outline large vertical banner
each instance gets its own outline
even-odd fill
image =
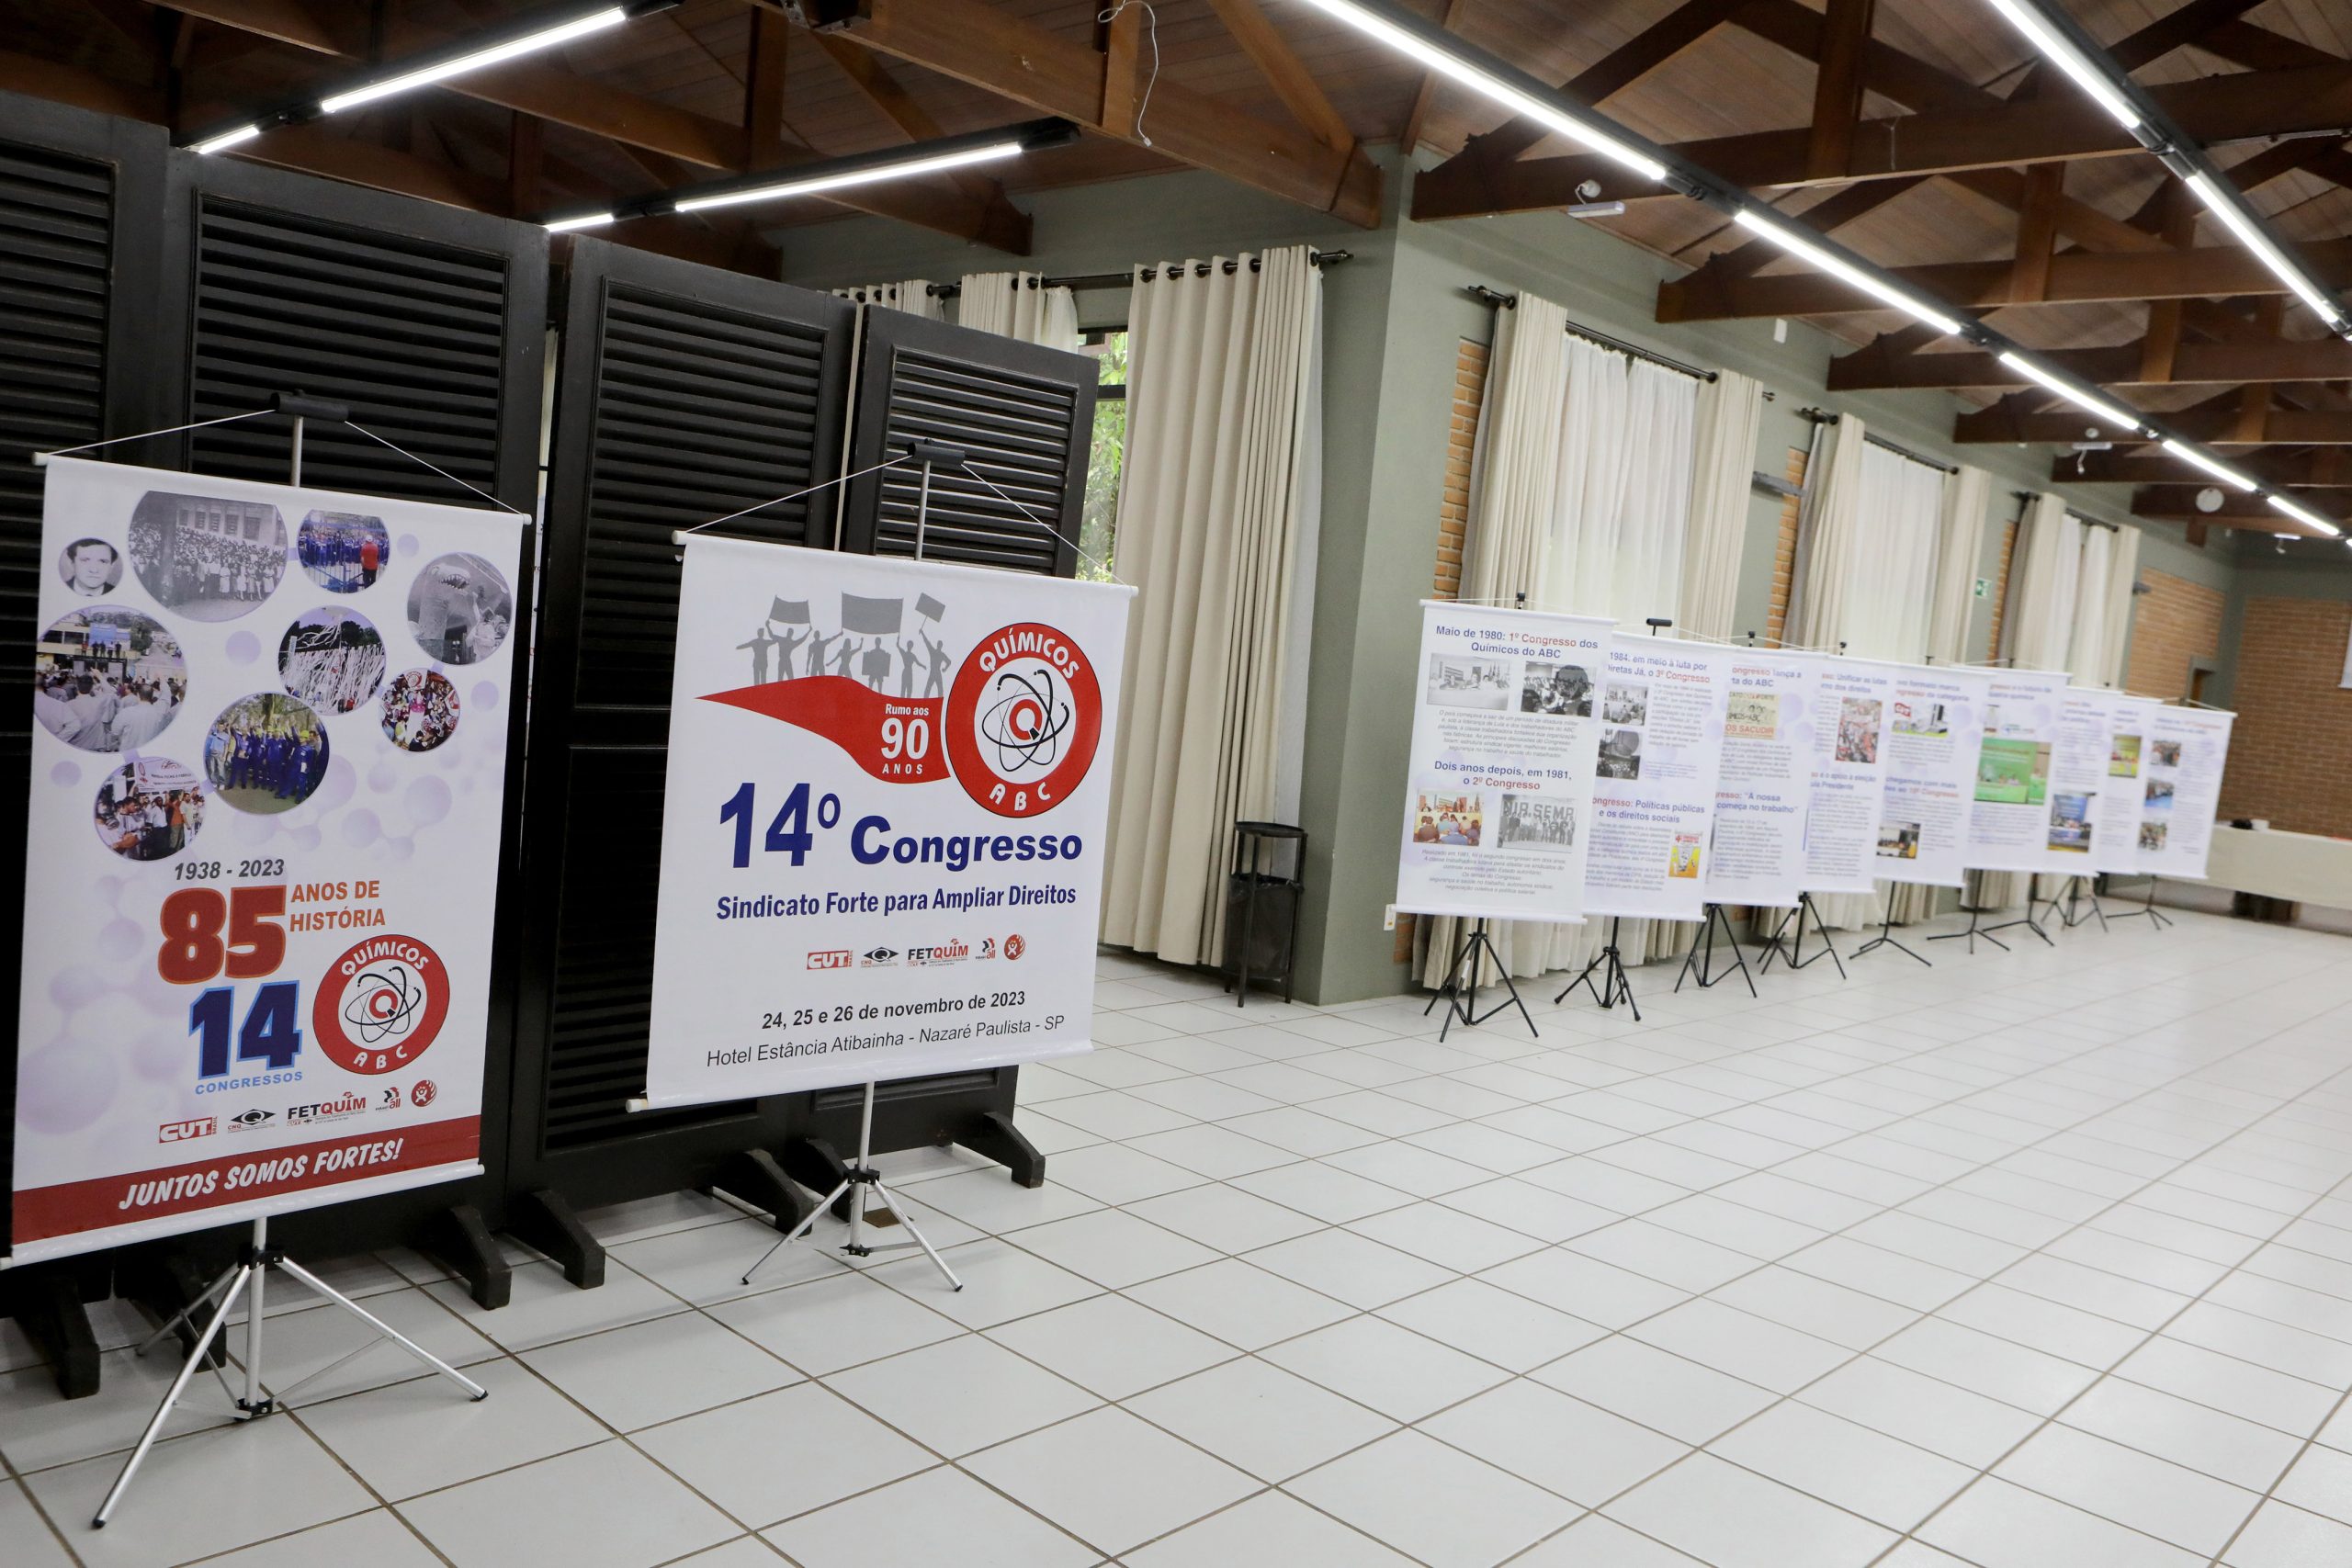
[[[2142,768],[2143,813],[2138,832],[2138,871],[2154,875],[2201,879],[2205,874],[2234,715],[2217,710],[2160,705],[2150,715]]]
[[[26,1262],[447,1179],[476,1171],[512,671],[522,518],[504,513],[59,458],[48,469],[31,697],[34,716],[10,1262]]]
[[[1886,738],[1895,691],[1896,665],[1837,657],[1822,660],[1819,667],[1820,719],[1816,725],[1806,836],[1805,891],[1815,893],[1870,893],[1878,872],[1877,841],[1886,773]]]
[[[2105,690],[2069,688],[2060,694],[2057,731],[2050,766],[2049,802],[2045,835],[2046,870],[2064,875],[2086,874],[2094,869],[2093,855],[2107,814],[2103,797],[2108,794],[2114,696]]]
[[[1973,798],[1970,810],[1966,862],[1969,869],[2012,872],[2064,871],[2050,849],[2052,769],[2067,675],[2062,671],[2009,671],[1993,672],[1984,709],[1984,727]]]
[[[730,539],[695,537],[685,544],[669,746],[646,1100],[657,1106],[729,1100],[1015,1063],[1090,1050],[1093,966],[1115,720],[1130,588]]]
[[[1957,667],[1896,666],[1887,739],[1887,767],[1877,843],[1876,875],[1891,882],[1951,887],[1964,886],[1965,834],[1980,756],[1984,712],[1991,682],[1987,674]]]
[[[1593,829],[1586,874],[1588,914],[1697,920],[1704,915],[1703,881],[1723,756],[1732,649],[1619,632],[1611,638],[1599,705],[1600,727],[1593,798]]]
[[[1726,711],[1711,856],[1702,874],[1704,901],[1772,907],[1793,905],[1804,888],[1804,843],[1818,710],[1819,658],[1810,653],[1737,648],[1726,666]]]
[[[1575,922],[1582,919],[1598,750],[1603,727],[1599,713],[1612,625],[1608,619],[1426,601],[1419,658],[1412,690],[1416,706],[1400,849],[1397,908],[1421,913]]]
[[[2140,835],[2145,813],[2145,777],[2150,728],[2162,705],[2156,699],[2110,691],[2107,768],[2098,803],[2090,865],[2092,872],[2131,874],[2140,871]]]

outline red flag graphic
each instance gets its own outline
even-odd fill
[[[871,776],[889,782],[928,782],[951,776],[940,734],[941,699],[890,697],[844,676],[820,675],[755,684],[705,695],[702,700],[732,705],[784,722],[834,742]]]

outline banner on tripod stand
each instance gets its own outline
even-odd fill
[[[1129,588],[989,570],[695,536],[684,547],[667,762],[646,1103],[660,1107],[731,1100],[1019,1063],[1090,1050],[1093,964]]]
[[[1699,920],[1704,913],[1703,883],[1724,743],[1732,648],[1619,631],[1611,639],[1600,702],[1600,735],[1596,765],[1591,845],[1586,875],[1586,913],[1592,916]]]
[[[1985,672],[1948,666],[1896,665],[1887,734],[1887,767],[1877,840],[1875,875],[1891,883],[1963,887],[1966,829],[1981,750],[1984,712],[1992,680]]]
[[[14,1159],[13,1263],[106,1247],[450,1179],[476,1171],[509,728],[522,517],[511,513],[58,457],[49,464],[39,568]]]
[[[1894,701],[1897,666],[1838,656],[1821,660],[1819,682],[1820,719],[1815,727],[1805,850],[1804,889],[1814,893],[1872,893],[1877,868],[1877,840],[1887,767],[1886,737]]]
[[[1526,919],[1571,923],[1582,920],[1598,750],[1604,727],[1600,715],[1611,622],[1603,618],[1425,600],[1420,650],[1413,685],[1416,704],[1400,849],[1396,906],[1400,910],[1467,918]]]
[[[2091,873],[2136,875],[2141,870],[2140,833],[2145,820],[2147,769],[2151,727],[2162,705],[2157,699],[2120,692],[2107,692],[2107,761],[2097,807],[2098,826],[2088,858]]]
[[[2219,710],[2161,705],[2150,715],[2142,779],[2143,812],[2138,830],[2138,872],[2159,876],[2200,879],[2205,876],[2234,714]]]
[[[1782,908],[1795,903],[1805,886],[1805,835],[1819,699],[1819,658],[1804,652],[1737,647],[1726,667],[1726,713],[1710,855],[1702,876],[1704,902]]]
[[[2068,676],[2063,671],[1993,671],[1984,705],[1979,758],[1968,820],[1965,864],[1971,870],[2027,873],[2069,870],[2049,845],[2054,801],[2052,783]]]

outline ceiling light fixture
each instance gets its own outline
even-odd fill
[[[2243,198],[2233,189],[2225,194],[2218,183],[2200,171],[2188,175],[2185,184],[2241,243],[2332,329],[2341,331],[2347,325],[2344,310],[2308,274],[2289,259],[2251,214],[2242,205]]]
[[[618,214],[610,210],[599,210],[546,220],[543,226],[549,232],[564,232],[607,225],[617,220]]]
[[[1823,244],[1809,239],[1779,219],[1766,217],[1758,209],[1742,208],[1734,214],[1736,222],[1843,281],[1948,335],[1965,336],[1965,328],[1960,321],[1894,285],[1871,269],[1846,259]]]
[[[2267,502],[2275,510],[2322,531],[2327,537],[2339,537],[2344,533],[2341,527],[2305,507],[2276,493],[2266,496]]]
[[[190,150],[200,154],[215,153],[254,140],[263,134],[265,127],[257,123],[250,123],[219,133],[193,144]]]
[[[868,167],[695,196],[679,197],[673,205],[675,211],[689,212],[748,202],[811,195],[892,179],[915,176],[1016,155],[1025,151],[1024,142],[1016,137],[952,152],[902,159]]]
[[[320,101],[319,113],[329,115],[545,50],[623,24],[636,13],[629,6],[616,5],[403,71],[398,74],[325,97]]]
[[[1665,183],[1668,172],[1663,163],[1539,94],[1513,82],[1493,68],[1473,62],[1449,42],[1441,29],[1381,14],[1353,0],[1305,0],[1317,9],[1413,59],[1423,67],[1533,120],[1654,182]]]
[[[2105,71],[2066,39],[2032,7],[2014,0],[1990,0],[1990,4],[2044,55],[2068,75],[2088,96],[2127,130],[2139,130],[2144,118],[2113,83]]]
[[[2139,416],[2082,389],[2018,353],[2003,350],[1998,356],[2000,362],[2109,423],[2135,433],[2143,427]]]
[[[2198,447],[2171,437],[2163,437],[2161,444],[2168,453],[2246,493],[2256,493],[2260,488],[2256,481]]]

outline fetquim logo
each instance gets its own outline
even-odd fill
[[[356,1093],[348,1092],[329,1100],[288,1107],[286,1113],[288,1124],[299,1124],[343,1119],[362,1113],[368,1110],[368,1100]]]

